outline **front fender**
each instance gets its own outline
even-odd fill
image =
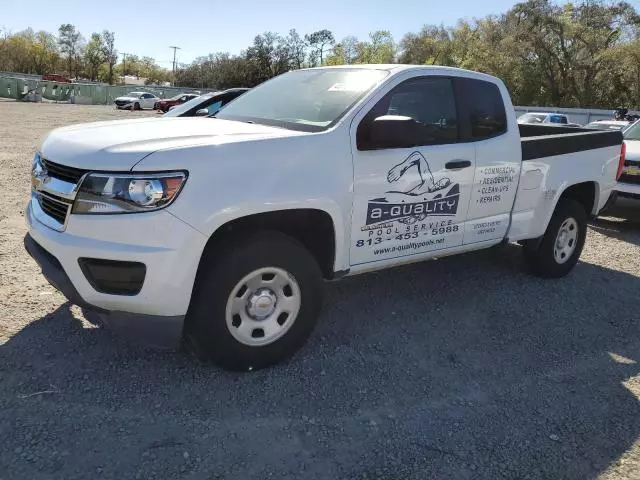
[[[321,211],[329,215],[333,223],[335,236],[335,248],[334,271],[340,271],[348,268],[348,261],[344,226],[345,219],[338,204],[331,199],[309,199],[303,202],[292,200],[288,201],[280,199],[263,203],[253,202],[221,208],[210,215],[196,228],[207,237],[211,237],[225,225],[233,221],[253,215],[280,211],[304,209]]]

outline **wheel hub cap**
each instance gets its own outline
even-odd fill
[[[275,310],[277,302],[277,297],[274,292],[267,288],[265,288],[257,291],[249,297],[247,307],[247,313],[255,320],[263,320],[271,315]]]
[[[287,333],[296,320],[301,307],[301,289],[295,278],[286,271],[277,267],[265,267],[253,271],[240,280],[231,291],[227,301],[226,312],[226,322],[228,330],[235,339],[245,345],[258,347],[269,344],[277,340]]]
[[[563,222],[556,237],[554,252],[554,256],[557,263],[562,264],[568,261],[571,257],[576,249],[578,238],[578,224],[576,220],[570,217]]]

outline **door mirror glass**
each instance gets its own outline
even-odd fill
[[[205,116],[209,115],[209,111],[207,108],[203,108],[196,111],[196,116]]]
[[[420,144],[420,123],[410,117],[397,115],[384,115],[374,119],[370,125],[369,149],[402,148],[409,148]]]

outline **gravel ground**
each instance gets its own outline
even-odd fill
[[[26,230],[22,213],[29,191],[29,162],[43,135],[53,127],[80,122],[145,115],[150,112],[118,112],[106,107],[0,102],[0,225],[0,479],[147,479],[403,479],[636,479],[640,478],[640,340],[639,325],[640,257],[640,207],[626,201],[609,217],[593,221],[582,260],[568,278],[548,282],[525,274],[518,247],[513,246],[395,269],[327,285],[326,306],[318,328],[305,348],[287,364],[249,374],[229,374],[180,354],[159,353],[134,346],[91,324],[46,283],[34,262],[23,252],[22,239]]]

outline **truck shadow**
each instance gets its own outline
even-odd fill
[[[609,237],[615,238],[635,245],[640,245],[640,200],[628,198],[619,198],[613,207],[602,216],[598,217],[590,222],[589,226],[595,231]]]
[[[593,478],[615,464],[631,448],[640,433],[640,386],[632,378],[640,373],[639,301],[640,278],[581,261],[569,277],[555,281],[541,280],[524,274],[518,246],[509,246],[497,251],[480,252],[371,274],[327,286],[325,309],[315,334],[299,354],[286,364],[245,375],[226,373],[181,354],[159,353],[129,345],[101,328],[90,328],[68,304],[33,322],[0,347],[0,403],[11,416],[0,415],[0,432],[12,451],[0,454],[0,464],[17,448],[51,448],[72,450],[94,442],[91,448],[69,458],[54,471],[61,479],[75,471],[94,471],[117,464],[119,479],[161,468],[165,478],[180,478],[186,465],[196,478],[289,478],[470,478]],[[23,398],[20,394],[47,390],[52,393]],[[47,429],[33,428],[44,421]]]

